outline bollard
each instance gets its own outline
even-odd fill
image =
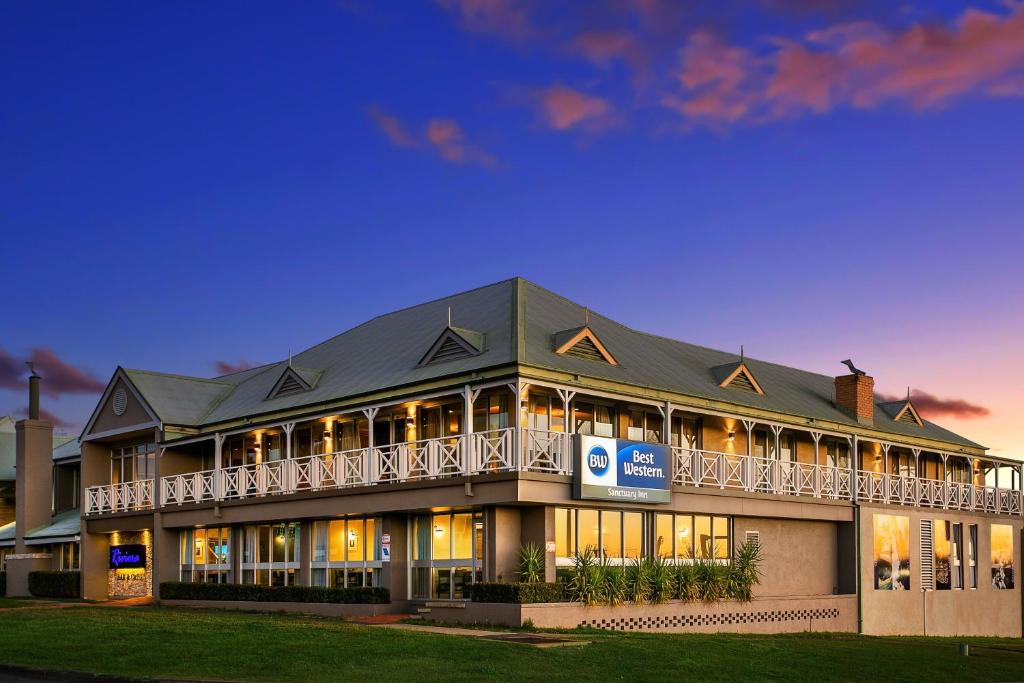
[[[969,656],[969,644],[965,643],[961,643],[959,646],[959,652],[961,656]]]

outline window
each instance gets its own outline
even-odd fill
[[[53,488],[51,513],[56,514],[79,507],[79,465],[58,465],[53,468]]]
[[[663,421],[661,415],[646,412],[638,410],[630,410],[628,427],[627,438],[634,441],[644,441],[652,443],[662,443]]]
[[[5,547],[0,549],[0,571],[6,571],[6,561],[7,555],[11,553],[12,548]]]
[[[935,590],[949,590],[953,587],[951,556],[951,543],[952,529],[950,521],[936,520],[934,526],[934,556]]]
[[[958,590],[962,590],[964,586],[963,555],[963,525],[955,522],[952,526],[951,555],[952,559],[952,566],[953,588]]]
[[[482,580],[484,564],[484,525],[482,513],[465,512],[415,516],[412,522],[413,553],[412,566],[412,594],[414,598],[453,600],[468,599],[470,584]]]
[[[335,435],[333,440],[334,452],[347,452],[369,447],[368,423],[364,418],[342,422],[335,422]]]
[[[824,441],[826,460],[825,464],[829,466],[845,469],[849,468],[849,448],[847,443],[830,438],[826,438]]]
[[[244,544],[242,562],[242,583],[247,584],[282,586],[295,584],[299,566],[299,523],[292,522],[244,527]]]
[[[613,437],[615,433],[613,409],[609,406],[584,402],[572,402],[575,422],[575,433],[605,437]]]
[[[555,508],[556,567],[566,568],[571,566],[575,555],[589,547],[597,557],[617,565],[627,564],[630,559],[644,556],[644,513],[627,511],[587,509]]]
[[[731,526],[729,517],[714,517],[703,515],[669,514],[656,513],[655,520],[654,551],[662,558],[675,561],[685,561],[695,559],[725,560],[731,558]]]
[[[684,447],[692,449],[701,449],[700,438],[700,425],[698,421],[694,419],[678,417],[672,418],[671,439],[671,446]]]
[[[977,546],[978,540],[978,525],[972,523],[968,528],[969,533],[968,542],[968,573],[969,587],[976,590],[978,586],[978,550]]]
[[[80,547],[78,543],[73,542],[59,544],[55,549],[54,554],[58,560],[58,569],[61,571],[76,571],[80,569]]]
[[[1013,526],[1001,524],[992,524],[990,529],[991,537],[991,577],[993,589],[1014,589],[1013,544]]]
[[[111,483],[116,484],[154,478],[155,474],[155,443],[145,443],[113,449],[111,459]]]
[[[213,527],[183,530],[180,534],[180,572],[182,582],[203,583],[230,583],[231,561],[231,529],[226,527]]]
[[[473,431],[478,433],[498,430],[507,428],[509,420],[508,399],[507,391],[499,393],[492,393],[478,397],[474,405]]]
[[[560,398],[532,392],[529,397],[528,428],[544,431],[565,432],[565,410]]]
[[[312,584],[316,586],[351,587],[380,585],[380,571],[382,567],[379,536],[380,522],[378,518],[350,518],[337,520],[323,520],[314,522],[312,529],[311,568]]]

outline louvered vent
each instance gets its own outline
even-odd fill
[[[467,358],[471,357],[473,354],[449,336],[441,345],[427,363],[443,362],[453,360]]]
[[[305,389],[297,380],[293,375],[287,375],[280,385],[277,392],[275,393],[275,397],[283,396],[301,392],[305,390]]]
[[[739,372],[729,384],[729,388],[733,388],[754,393],[758,393],[756,389],[748,377],[744,372]]]
[[[917,426],[919,424],[912,411],[908,408],[903,411],[898,420],[899,422],[904,423],[911,424]]]
[[[605,358],[592,340],[588,337],[583,337],[574,345],[569,349],[565,351],[565,355],[593,361],[607,362]]]
[[[759,531],[755,530],[747,530],[745,533],[745,543],[750,544],[757,547],[760,547],[760,536]]]
[[[920,520],[920,544],[919,561],[921,569],[921,585],[923,590],[934,590],[934,564],[933,541],[933,520]]]

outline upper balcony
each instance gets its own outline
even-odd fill
[[[569,475],[573,473],[572,434],[524,428],[505,429],[414,441],[373,448],[365,448],[166,476],[159,481],[159,506],[169,506],[285,495],[306,491],[318,491],[460,477],[501,472],[536,472]],[[957,482],[818,464],[672,446],[672,481],[678,486],[743,491],[757,494],[857,501],[1005,514],[1021,515],[1022,491],[986,485]],[[86,490],[85,515],[153,509],[155,503],[152,479],[93,487]]]

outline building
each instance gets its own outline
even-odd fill
[[[33,569],[77,570],[79,554],[80,510],[79,448],[77,438],[63,435],[53,436],[49,423],[37,421],[42,432],[50,434],[50,461],[40,458],[32,463],[33,470],[31,480],[16,477],[18,430],[12,417],[1,417],[0,422],[0,495],[5,496],[0,508],[5,523],[0,524],[0,571],[7,571],[8,556],[33,556],[29,561]],[[27,595],[27,573],[13,571],[25,581],[16,578],[8,590],[9,595]],[[20,540],[25,544],[21,550],[17,550],[20,529],[14,517],[19,499],[26,504],[16,517],[30,520]]]
[[[428,605],[437,619],[458,613],[503,620],[485,606],[464,604],[472,582],[516,580],[518,549],[529,541],[546,549],[546,578],[558,579],[579,547],[592,546],[612,562],[654,553],[680,563],[694,556],[726,560],[739,542],[756,539],[764,551],[763,579],[753,603],[723,609],[703,606],[619,607],[594,613],[565,606],[538,615],[538,625],[571,622],[616,627],[801,630],[809,628],[885,633],[1021,635],[1021,589],[1012,569],[1021,561],[1021,462],[989,456],[984,447],[921,418],[911,401],[878,402],[871,377],[853,367],[839,376],[826,376],[638,332],[521,279],[512,279],[375,318],[284,361],[211,379],[118,368],[81,436],[82,586],[86,598],[153,594],[163,581],[387,586],[396,612]],[[127,546],[142,559],[136,569],[111,569],[111,555]]]

